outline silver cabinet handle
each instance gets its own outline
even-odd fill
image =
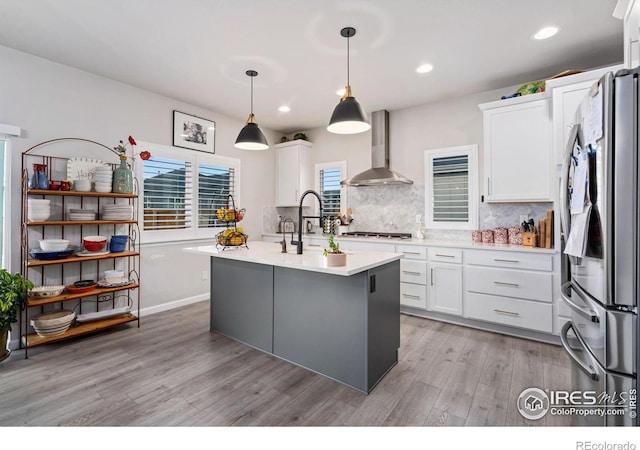
[[[505,259],[494,258],[494,261],[497,262],[505,262],[514,263],[518,263],[521,261],[517,260],[513,260]]]
[[[507,315],[515,317],[519,316],[519,313],[515,312],[507,311],[498,309],[494,309],[494,312],[501,314]]]
[[[490,195],[491,193],[491,192],[490,185],[491,187],[490,181],[490,177],[487,177],[487,195]]]
[[[418,276],[422,274],[420,272],[410,271],[403,270],[402,273],[410,275],[413,275]]]
[[[450,258],[455,258],[455,255],[438,254],[435,254],[434,256]]]
[[[409,255],[419,255],[422,253],[418,252],[414,252],[404,251],[401,253]]]
[[[502,286],[519,287],[519,284],[515,283],[503,282],[498,281],[494,281],[494,284]]]
[[[430,271],[430,285],[432,286],[434,285],[433,268],[431,268]]]
[[[416,295],[406,294],[402,294],[403,298],[404,297],[415,299],[420,299],[420,297]]]

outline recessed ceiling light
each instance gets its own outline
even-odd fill
[[[286,105],[283,105],[278,108],[278,111],[283,112],[290,112],[290,107]]]
[[[434,69],[433,65],[427,63],[421,65],[416,68],[416,72],[420,74],[422,74],[430,72]]]
[[[346,90],[344,89],[346,88],[343,88],[336,91],[336,93],[338,96],[342,96],[344,95]]]
[[[549,38],[555,35],[559,30],[559,28],[553,26],[549,26],[541,29],[532,37],[537,40],[541,40]]]

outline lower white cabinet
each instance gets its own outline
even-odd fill
[[[466,265],[464,271],[464,296],[463,309],[465,318],[473,319],[547,333],[553,333],[553,255],[521,252],[500,252],[469,250],[465,252]]]
[[[424,285],[401,282],[400,285],[400,301],[401,305],[422,309],[426,309],[427,305],[427,297],[426,286]]]
[[[462,265],[442,263],[435,263],[430,261],[428,264],[429,272],[429,277],[427,301],[427,309],[432,311],[457,315],[462,315]]]

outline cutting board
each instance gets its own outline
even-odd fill
[[[553,209],[548,209],[545,224],[546,228],[545,233],[545,248],[552,248],[553,246]]]
[[[539,222],[538,231],[539,229],[538,243],[538,247],[540,247],[544,248],[546,244],[546,220],[542,218]]]

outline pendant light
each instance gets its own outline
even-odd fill
[[[349,38],[355,35],[356,31],[354,27],[346,27],[341,30],[340,34],[347,39],[347,83],[344,94],[339,103],[334,110],[327,128],[328,132],[339,134],[354,134],[363,132],[368,130],[372,127],[367,121],[367,117],[365,112],[361,106],[352,95],[351,88],[349,82]]]
[[[247,70],[245,74],[251,78],[251,111],[244,126],[240,132],[237,138],[234,146],[237,148],[247,150],[265,150],[269,148],[266,138],[255,121],[255,117],[253,113],[253,78],[257,76],[258,72],[254,70]]]

